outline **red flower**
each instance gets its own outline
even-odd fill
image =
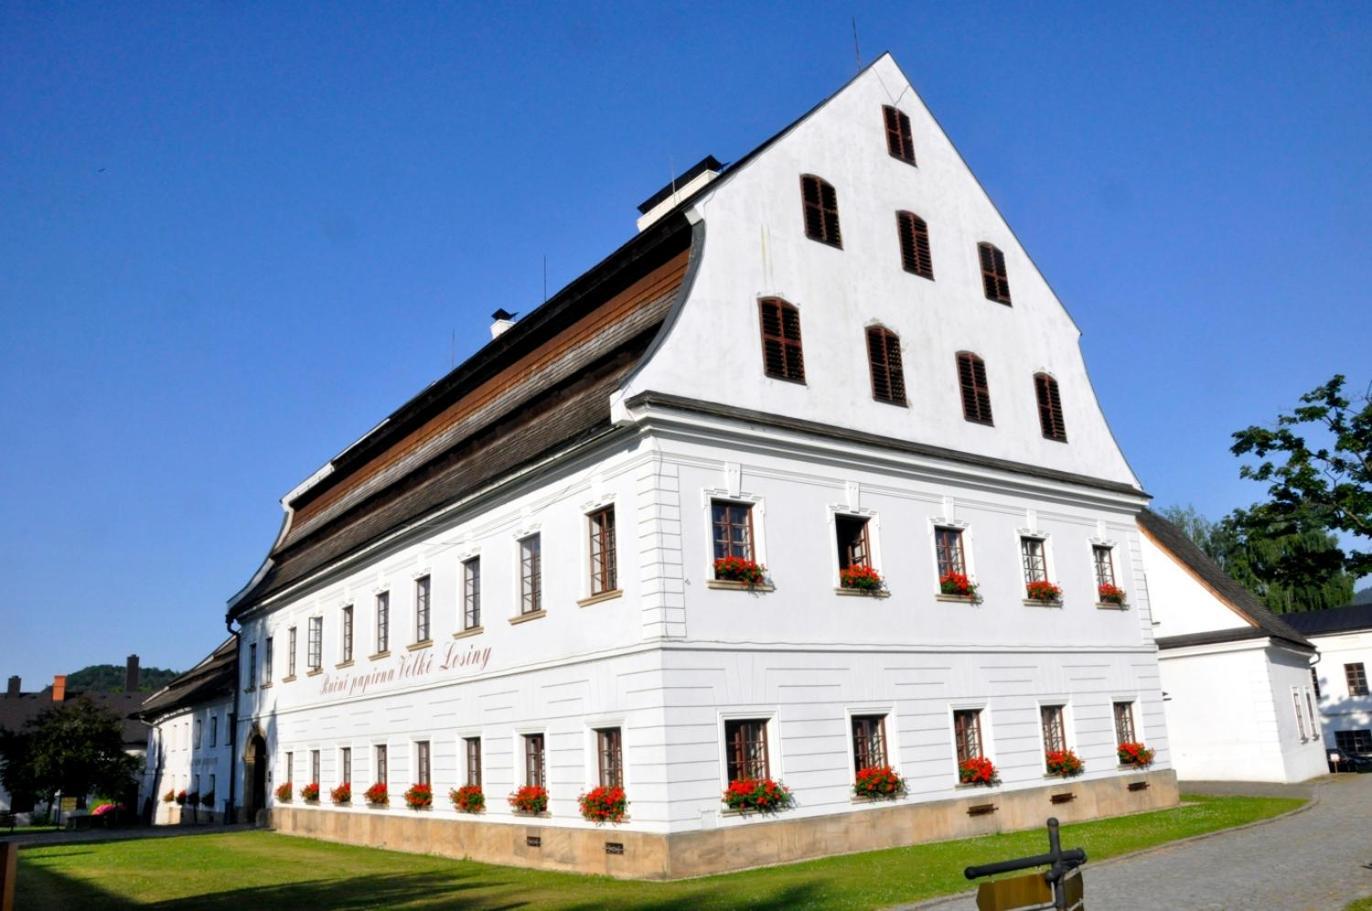
[[[977,587],[965,574],[954,572],[949,572],[940,577],[939,583],[941,594],[968,597],[975,597]]]
[[[601,786],[579,796],[579,804],[582,816],[586,819],[601,824],[606,822],[617,823],[622,822],[626,813],[628,802],[623,788]]]
[[[1061,600],[1062,590],[1059,586],[1045,580],[1039,580],[1027,584],[1026,591],[1028,599],[1046,603],[1055,603]]]
[[[855,564],[843,569],[840,574],[841,587],[872,593],[880,591],[884,584],[881,576],[874,568],[861,564]]]
[[[763,583],[765,579],[766,567],[752,560],[734,556],[730,556],[715,560],[714,565],[715,578],[719,580],[743,582],[751,587]]]
[[[508,798],[510,804],[517,812],[536,814],[546,811],[548,802],[548,793],[544,787],[527,785],[520,788]]]
[[[1121,605],[1125,604],[1126,597],[1124,591],[1120,588],[1114,585],[1106,583],[1098,586],[1098,599],[1100,603],[1105,603]]]
[[[959,765],[959,779],[962,784],[994,785],[999,783],[998,771],[989,758],[981,757],[974,757],[963,761]]]
[[[1142,742],[1126,742],[1118,745],[1117,754],[1120,764],[1129,765],[1145,768],[1152,764],[1154,751],[1146,747]]]
[[[300,790],[301,798],[307,802],[317,802],[320,794],[320,786],[316,781],[303,786]]]
[[[382,782],[377,782],[370,786],[364,794],[365,799],[368,804],[375,806],[384,806],[389,804],[389,797],[387,785]]]
[[[740,779],[731,781],[721,800],[731,809],[742,811],[775,812],[788,806],[794,801],[791,793],[784,785],[771,779]]]
[[[901,776],[888,765],[878,767],[869,767],[858,770],[853,790],[858,797],[893,798],[905,792],[905,784]]]
[[[485,799],[483,789],[478,785],[467,785],[450,792],[450,798],[457,809],[462,812],[471,813],[478,813],[483,811],[485,806]]]
[[[1045,760],[1047,772],[1052,775],[1059,775],[1063,777],[1071,777],[1082,773],[1085,765],[1072,750],[1054,750],[1046,753]]]
[[[275,790],[275,795],[277,802],[288,803],[292,801],[294,790],[293,785],[289,780],[278,786]]]
[[[331,801],[336,804],[350,804],[352,795],[350,783],[345,782],[330,790]]]

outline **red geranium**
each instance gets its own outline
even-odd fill
[[[873,593],[880,591],[884,584],[881,576],[874,568],[861,564],[855,564],[843,569],[840,574],[841,586],[846,589],[850,589]]]
[[[905,784],[901,776],[888,765],[878,767],[869,767],[858,770],[853,789],[856,796],[874,798],[894,798],[905,792]]]
[[[731,810],[767,812],[775,812],[790,806],[793,801],[792,794],[784,785],[769,778],[762,779],[742,779],[731,781],[727,789],[723,794],[723,801]]]
[[[332,789],[330,793],[332,802],[341,805],[350,803],[352,795],[350,783],[345,782]]]
[[[174,789],[170,789],[163,795],[162,802],[171,803],[176,799],[176,793]]]
[[[1051,775],[1058,775],[1064,777],[1071,777],[1082,773],[1084,769],[1084,762],[1071,750],[1055,750],[1047,752],[1045,757],[1047,772]]]
[[[318,802],[320,794],[320,785],[316,782],[312,782],[303,786],[300,790],[301,797],[304,801],[312,803]]]
[[[1060,586],[1044,580],[1027,583],[1026,592],[1028,599],[1045,603],[1055,603],[1061,600],[1062,592]]]
[[[598,824],[607,822],[618,823],[623,821],[627,808],[628,802],[623,788],[601,786],[581,795],[578,800],[582,817]]]
[[[432,789],[429,784],[414,784],[404,794],[404,798],[408,807],[417,810],[431,808],[433,798]]]
[[[964,784],[987,785],[994,785],[999,783],[998,771],[990,759],[983,757],[974,757],[962,761],[959,765],[959,781]]]
[[[480,785],[467,785],[460,788],[450,791],[450,798],[457,810],[468,813],[478,813],[483,811],[485,806],[485,797]]]
[[[183,805],[187,802],[188,793],[184,788],[175,794],[175,800],[178,805]]]
[[[975,597],[977,587],[965,574],[954,572],[947,572],[940,578],[939,582],[941,594],[966,597]]]
[[[546,811],[548,803],[548,793],[546,789],[540,786],[527,785],[520,788],[508,798],[509,803],[516,811],[531,814],[538,814]]]
[[[288,781],[278,786],[275,790],[275,795],[277,802],[284,803],[290,803],[293,798],[294,789],[292,782]]]
[[[730,556],[714,560],[714,571],[716,580],[743,582],[751,587],[757,585],[762,584],[765,580],[766,567],[752,560],[734,556]]]
[[[1098,599],[1100,603],[1105,603],[1121,605],[1125,604],[1125,592],[1120,588],[1114,585],[1106,583],[1098,586]]]
[[[388,789],[386,784],[382,782],[376,782],[365,791],[364,796],[367,803],[376,806],[383,806],[388,805],[389,801]]]
[[[1117,754],[1120,764],[1129,765],[1145,768],[1151,765],[1155,752],[1139,742],[1126,742],[1118,745]]]

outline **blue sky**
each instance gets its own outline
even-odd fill
[[[279,527],[278,497],[451,365],[480,345],[493,309],[527,310],[541,299],[545,255],[550,290],[563,285],[631,235],[636,204],[702,155],[735,159],[838,87],[855,71],[851,15],[856,14],[863,62],[892,51],[1077,319],[1096,390],[1130,461],[1160,505],[1191,502],[1213,518],[1259,497],[1226,450],[1231,430],[1269,418],[1336,371],[1372,381],[1368,263],[1372,261],[1372,4],[1261,4],[721,4],[55,4],[0,4],[0,563],[0,676],[21,673],[30,689],[54,674],[140,652],[145,664],[186,668],[223,637],[223,602],[252,574]]]

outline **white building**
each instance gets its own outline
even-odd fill
[[[146,699],[139,714],[149,725],[146,759],[139,785],[139,806],[146,819],[157,824],[221,820],[227,803],[232,762],[231,727],[237,637],[230,637],[202,660]],[[183,792],[189,799],[183,803],[165,798]]]
[[[708,158],[641,206],[640,234],[556,295],[410,401],[284,497],[285,521],[267,559],[228,610],[241,631],[236,803],[285,831],[497,861],[634,876],[673,877],[793,859],[1168,805],[1177,800],[1135,517],[1146,501],[1094,398],[1078,343],[1080,332],[892,58],[884,56],[821,105],[727,168]],[[773,816],[728,812],[720,796],[733,779],[782,779],[796,802]],[[630,818],[607,828],[580,818],[577,796],[602,783],[626,788]],[[906,780],[907,794],[889,802],[854,798],[855,771],[888,763]],[[992,759],[1002,782],[991,789],[959,786],[960,758]],[[715,559],[732,555],[766,566],[755,587],[717,578]],[[1085,760],[1084,775],[1066,781],[1046,776],[1045,751],[1062,746]],[[526,784],[547,787],[546,813],[517,815],[505,797]],[[1156,753],[1151,771],[1118,766],[1119,741],[1144,740]],[[483,786],[485,813],[458,814],[446,795],[467,782]],[[844,567],[870,567],[884,582],[876,597],[842,586]],[[400,792],[427,780],[436,792],[432,810],[407,811]],[[971,577],[977,598],[942,594],[940,577],[954,570]],[[390,785],[389,808],[367,807],[360,793],[378,780]],[[1027,581],[1060,585],[1060,602],[1028,601]],[[350,805],[333,806],[328,791],[346,781],[356,786]],[[1124,605],[1097,603],[1100,583],[1122,588]],[[318,805],[301,801],[303,783],[320,785]],[[290,782],[290,805],[272,795]]]
[[[1337,609],[1289,615],[1291,625],[1309,637],[1319,650],[1321,659],[1315,668],[1315,678],[1326,747],[1345,756],[1355,755],[1372,757],[1372,696],[1369,689],[1369,672],[1372,668],[1372,604],[1356,604]]]
[[[1327,772],[1311,672],[1318,655],[1310,641],[1271,612],[1197,547],[1179,528],[1147,509],[1139,515],[1149,602],[1152,610],[1173,766],[1181,779],[1298,782]]]

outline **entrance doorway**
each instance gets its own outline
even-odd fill
[[[256,825],[259,811],[266,808],[267,750],[265,738],[255,730],[250,737],[244,757],[245,769],[244,779],[246,787],[244,804],[248,813],[247,823]]]

